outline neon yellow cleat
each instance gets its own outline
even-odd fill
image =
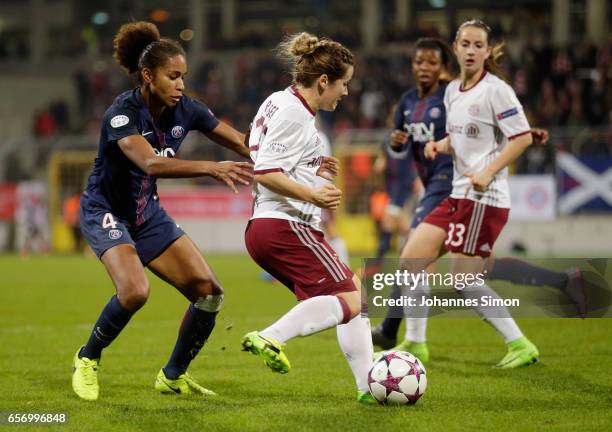
[[[378,404],[378,403],[374,397],[370,394],[370,392],[358,390],[357,395],[357,400],[359,403],[368,404]]]
[[[284,374],[289,372],[291,367],[288,359],[282,350],[282,346],[277,340],[270,338],[265,338],[261,336],[255,331],[248,333],[242,338],[243,351],[248,351],[263,358],[265,364],[272,370],[279,373]]]
[[[80,347],[75,354],[73,361],[72,387],[74,391],[81,399],[94,401],[98,399],[99,395],[98,370],[99,366],[99,359],[90,359],[83,357],[79,357],[79,353],[83,347]]]
[[[539,352],[536,346],[525,337],[524,336],[508,343],[507,342],[508,349],[507,353],[499,363],[494,367],[502,369],[510,369],[524,366],[528,366],[538,361]]]
[[[160,369],[154,385],[155,389],[161,393],[166,394],[198,395],[209,396],[216,396],[216,393],[201,386],[187,373],[181,374],[177,379],[173,380],[167,378],[162,368]]]
[[[415,356],[423,363],[427,363],[429,360],[429,351],[426,342],[412,342],[406,339],[399,344],[389,350],[375,352],[372,359],[376,360],[386,353],[390,351],[403,351],[408,352]]]

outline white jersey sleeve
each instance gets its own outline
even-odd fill
[[[507,83],[503,82],[491,89],[492,94],[490,100],[495,123],[506,137],[510,139],[529,132],[530,128],[522,106],[513,90]]]
[[[303,141],[304,127],[304,122],[298,121],[304,116],[299,107],[291,106],[286,106],[266,125],[262,126],[258,132],[259,136],[252,137],[258,140],[258,150],[254,168],[255,174],[277,171],[288,172],[292,171],[299,161],[305,149]]]

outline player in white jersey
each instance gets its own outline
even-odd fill
[[[508,183],[508,168],[503,164],[497,165],[502,168],[493,175],[485,190],[484,184],[488,182],[488,176],[479,181],[483,184],[477,188],[472,187],[472,176],[466,174],[483,172],[488,173],[487,168],[503,151],[510,142],[524,135],[522,142],[514,145],[518,156],[527,142],[531,142],[531,131],[521,105],[511,87],[497,76],[483,69],[479,78],[471,88],[463,89],[461,80],[453,80],[446,89],[444,101],[447,112],[447,131],[454,155],[454,179],[451,197],[458,199],[466,198],[479,204],[502,208],[510,208],[510,193]]]
[[[495,75],[497,71],[496,59],[501,55],[501,45],[490,46],[490,28],[481,21],[471,20],[460,25],[454,44],[454,49],[460,68],[460,78],[451,82],[447,87],[444,98],[447,118],[447,136],[441,140],[429,142],[425,148],[425,156],[433,160],[440,153],[452,154],[454,170],[452,194],[431,212],[418,227],[421,235],[411,237],[400,258],[414,260],[403,264],[417,271],[436,258],[415,264],[415,258],[437,257],[438,253],[451,252],[453,271],[457,273],[482,273],[493,246],[508,218],[510,202],[506,168],[532,143],[532,133],[545,137],[544,131],[536,130],[532,131],[526,119],[521,105],[511,87]],[[502,335],[507,345],[507,353],[496,367],[513,368],[534,363],[540,355],[537,349],[522,333],[506,308],[483,306],[479,301],[483,296],[498,299],[498,295],[485,283],[469,285],[457,292],[470,300],[479,315]],[[408,321],[412,332],[424,338],[428,308],[413,308],[408,312],[415,318]],[[415,288],[414,296],[428,295],[429,287],[425,284]],[[427,245],[419,243],[420,239],[428,239]]]
[[[292,62],[294,85],[284,90],[274,93],[264,101],[253,120],[249,141],[256,182],[252,217],[245,232],[245,242],[250,255],[261,267],[294,292],[300,303],[266,329],[247,333],[242,340],[243,349],[261,357],[272,370],[281,373],[289,372],[290,364],[283,350],[284,343],[298,336],[306,336],[336,326],[339,344],[353,372],[357,386],[357,399],[361,402],[374,402],[368,390],[368,373],[372,363],[372,348],[369,320],[361,317],[360,281],[341,260],[325,240],[321,228],[321,208],[336,209],[340,202],[342,192],[331,183],[317,185],[316,176],[330,177],[337,173],[337,160],[323,155],[322,140],[315,126],[315,114],[318,109],[333,111],[342,97],[348,95],[348,84],[352,77],[354,60],[351,52],[338,42],[302,33],[289,38],[279,46],[279,51]]]
[[[292,86],[282,91],[276,92],[267,98],[258,110],[251,128],[249,140],[251,156],[256,166],[257,174],[281,173],[296,183],[314,188],[317,175],[320,169],[323,156],[323,148],[322,141],[315,126],[315,114],[306,103],[296,86]],[[307,224],[321,231],[321,211],[317,204],[325,204],[326,195],[336,191],[333,185],[324,185],[319,189],[322,197],[314,196],[307,202],[294,194],[277,193],[275,188],[256,182],[254,189],[253,218],[270,218],[290,220]]]

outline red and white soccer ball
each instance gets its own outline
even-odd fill
[[[414,404],[425,392],[427,385],[427,380],[425,368],[419,359],[407,352],[399,351],[391,351],[386,353],[376,360],[368,375],[368,382],[371,394],[380,403],[386,405],[401,405]]]

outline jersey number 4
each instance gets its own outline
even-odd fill
[[[117,225],[116,221],[111,213],[106,213],[103,218],[102,223],[102,228],[107,229],[105,228],[109,228],[116,229]]]
[[[464,236],[466,229],[465,225],[461,223],[456,224],[451,222],[449,225],[448,236],[445,242],[445,245],[449,245],[455,247],[460,246],[464,240]]]

